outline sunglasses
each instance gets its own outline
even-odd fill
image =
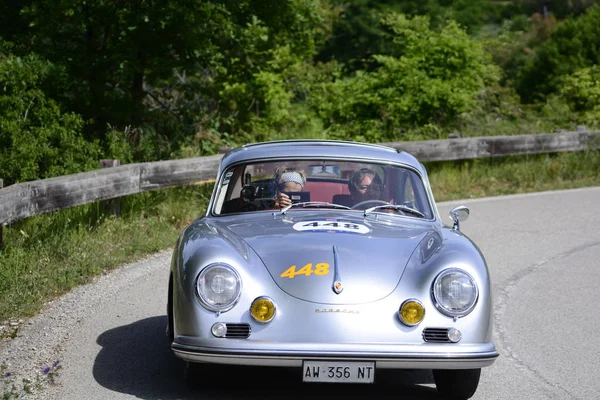
[[[369,185],[359,185],[358,188],[361,191],[370,191],[372,192],[377,191],[381,191],[381,186],[378,184],[373,184]]]

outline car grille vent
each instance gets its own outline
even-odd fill
[[[449,328],[425,328],[423,331],[423,339],[427,342],[437,342],[452,343],[448,338],[448,334]]]
[[[226,323],[227,332],[225,336],[227,338],[248,338],[251,332],[251,328],[249,324],[241,323]]]

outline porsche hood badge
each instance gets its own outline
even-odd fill
[[[333,284],[333,289],[336,294],[340,294],[343,290],[343,286],[341,281],[335,281]]]

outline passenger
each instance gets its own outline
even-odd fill
[[[303,189],[306,182],[306,178],[303,171],[295,170],[294,168],[280,167],[275,171],[275,181],[277,185],[277,192],[275,202],[275,208],[278,209],[283,208],[292,204],[292,201],[285,192],[301,192]]]

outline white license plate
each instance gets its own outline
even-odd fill
[[[373,383],[375,372],[375,362],[350,361],[303,361],[303,382],[324,382],[347,383]]]

